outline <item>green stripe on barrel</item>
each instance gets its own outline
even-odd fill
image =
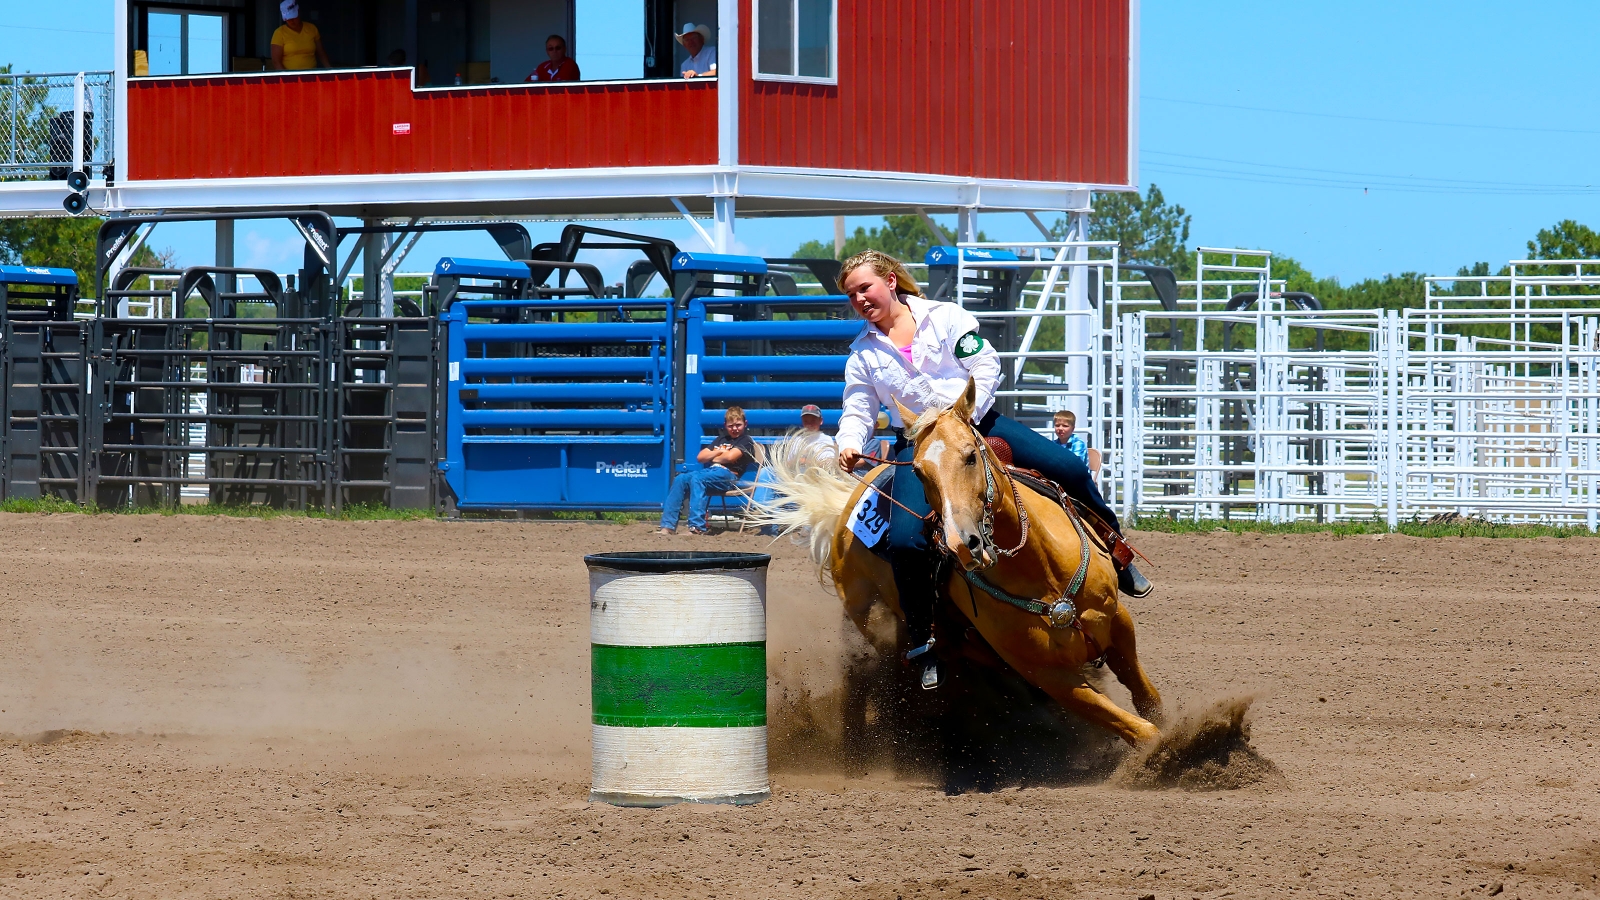
[[[630,727],[745,727],[766,725],[766,642],[644,647],[592,645],[593,724]]]

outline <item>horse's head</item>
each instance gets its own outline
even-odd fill
[[[970,378],[965,393],[948,409],[927,411],[919,418],[897,403],[903,423],[916,419],[909,432],[914,445],[913,468],[923,484],[929,504],[939,517],[938,540],[969,570],[987,567],[997,562],[998,554],[992,537],[985,528],[987,503],[993,503],[992,491],[993,477],[987,445],[970,422],[976,399],[976,385]]]

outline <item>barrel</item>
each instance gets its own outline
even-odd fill
[[[766,711],[766,554],[688,551],[595,553],[584,558],[590,574],[593,786],[591,800],[627,806],[660,806],[680,802],[752,804],[768,797]]]

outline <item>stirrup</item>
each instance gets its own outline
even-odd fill
[[[923,690],[933,690],[939,688],[941,681],[937,661],[930,661],[923,669],[920,676],[920,685]]]

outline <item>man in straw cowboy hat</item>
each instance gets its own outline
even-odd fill
[[[686,23],[681,33],[675,35],[676,40],[684,47],[689,56],[682,64],[680,71],[682,77],[687,78],[714,76],[717,70],[716,47],[707,45],[712,35],[710,28],[703,24]]]

